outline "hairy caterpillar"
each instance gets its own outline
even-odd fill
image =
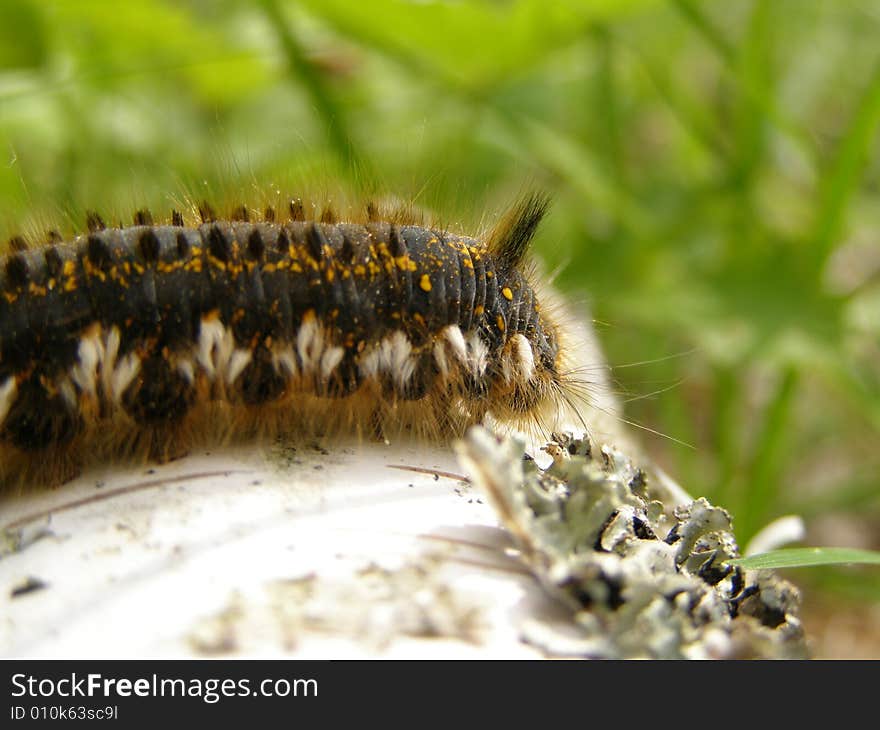
[[[66,241],[52,232],[46,245],[31,247],[20,237],[13,238],[0,267],[0,484],[40,479],[57,482],[91,461],[125,456],[165,460],[186,451],[198,436],[214,440],[236,435],[344,430],[365,434],[413,433],[434,438],[450,438],[490,414],[498,422],[549,432],[561,407],[576,397],[559,313],[541,298],[527,264],[527,249],[549,202],[540,194],[524,198],[483,241],[397,218],[383,220],[372,204],[360,222],[340,222],[328,207],[311,221],[301,200],[289,200],[282,221],[276,206],[257,214],[241,205],[223,219],[206,203],[189,222],[176,210],[167,222],[155,223],[149,210],[137,211],[131,226],[108,227],[97,213],[87,215],[87,232]]]

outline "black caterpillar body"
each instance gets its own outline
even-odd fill
[[[160,460],[184,449],[193,431],[208,421],[219,432],[260,430],[260,422],[274,421],[282,427],[333,423],[383,433],[395,429],[433,431],[434,437],[455,435],[490,412],[501,420],[528,421],[559,391],[561,374],[558,325],[542,310],[523,264],[527,246],[548,203],[541,197],[523,200],[487,243],[432,228],[370,220],[356,224],[304,220],[302,204],[291,202],[289,220],[279,223],[271,207],[256,223],[242,206],[229,220],[220,220],[204,205],[201,224],[188,226],[176,212],[168,225],[154,225],[149,211],[137,212],[133,226],[109,228],[93,213],[88,218],[89,234],[30,250],[16,238],[0,264],[0,460],[7,477],[45,450],[61,450],[71,464],[105,452],[142,452]]]

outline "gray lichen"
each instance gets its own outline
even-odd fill
[[[799,596],[795,587],[767,571],[748,571],[726,562],[739,556],[728,513],[702,498],[678,506],[659,480],[653,480],[649,470],[636,467],[628,456],[607,446],[598,451],[588,439],[557,435],[544,449],[554,460],[544,469],[524,453],[524,444],[512,438],[500,440],[484,429],[474,428],[459,446],[459,454],[477,484],[488,495],[506,528],[513,534],[527,564],[548,592],[570,608],[577,634],[555,632],[537,623],[523,625],[523,639],[551,653],[604,658],[798,658],[806,655],[804,635],[798,616]]]

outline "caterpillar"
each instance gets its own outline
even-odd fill
[[[362,436],[408,433],[448,440],[488,417],[511,426],[549,431],[561,404],[574,400],[563,325],[551,302],[543,299],[529,262],[528,247],[549,204],[545,195],[524,196],[486,237],[471,237],[381,214],[370,203],[361,222],[342,222],[330,207],[311,217],[300,198],[256,212],[240,204],[222,218],[205,202],[187,219],[176,209],[166,221],[155,222],[149,209],[136,211],[131,225],[107,226],[98,213],[87,213],[87,230],[66,240],[54,231],[43,245],[32,246],[18,235],[0,262],[0,485],[39,480],[58,483],[95,460],[136,457],[164,461],[186,452],[198,436],[214,440],[271,433],[350,431]]]

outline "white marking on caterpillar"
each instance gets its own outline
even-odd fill
[[[248,350],[240,348],[236,348],[229,359],[226,369],[225,380],[227,385],[231,385],[248,365],[252,359],[252,353]]]
[[[8,412],[15,400],[17,393],[17,384],[15,376],[9,376],[0,387],[0,424],[4,420]]]
[[[413,375],[416,364],[411,355],[413,347],[403,331],[397,330],[391,335],[383,339],[380,345],[381,354],[380,367],[393,377],[395,384],[402,389]]]
[[[273,368],[280,374],[285,374],[292,378],[298,377],[298,369],[294,352],[292,346],[286,346],[282,349],[275,349],[272,353],[272,360]]]
[[[468,360],[472,374],[476,377],[482,376],[485,372],[487,366],[489,350],[487,346],[480,337],[478,331],[474,330],[468,334],[467,339]]]
[[[72,381],[84,392],[90,395],[95,395],[99,368],[104,357],[105,348],[101,340],[100,324],[92,332],[81,337],[78,350],[77,362],[70,370],[69,374]]]
[[[104,391],[112,401],[118,402],[127,388],[140,371],[141,359],[136,353],[130,353],[118,360],[119,347],[121,342],[121,337],[119,329],[113,326],[107,335],[101,353],[101,380]]]
[[[314,312],[309,311],[304,316],[296,338],[297,350],[303,373],[312,373],[319,368],[321,356],[324,348],[324,338],[323,329],[317,321]]]
[[[225,369],[234,349],[234,344],[231,332],[215,317],[206,317],[201,320],[199,340],[196,350],[196,357],[202,368],[212,380],[216,379]]]
[[[130,353],[119,361],[117,366],[114,369],[111,378],[111,388],[110,392],[114,401],[119,401],[125,391],[137,375],[141,367],[141,359],[136,353]]]
[[[119,349],[120,341],[120,333],[117,327],[113,326],[105,335],[103,345],[98,352],[100,360],[100,372],[102,391],[110,397],[114,393],[113,384],[113,373]]]
[[[449,376],[455,365],[449,361],[448,353],[464,365],[468,363],[467,348],[463,334],[458,326],[452,325],[446,327],[441,331],[440,336],[434,346],[433,353],[441,374],[445,379]]]
[[[327,379],[342,360],[344,356],[344,349],[341,347],[329,347],[324,353],[321,359],[321,377]]]
[[[438,340],[435,344],[433,350],[433,354],[439,370],[442,377],[445,378],[449,376],[450,367],[446,357],[446,345],[442,340]]]
[[[505,377],[508,381],[512,379],[521,382],[528,382],[533,376],[535,372],[534,356],[531,346],[526,337],[521,334],[516,334],[509,340],[507,348],[510,352],[510,357],[504,359],[504,369]]]
[[[78,397],[73,383],[69,377],[64,377],[58,385],[57,387],[62,398],[72,411],[78,407]]]
[[[462,363],[467,363],[467,346],[461,330],[458,326],[452,325],[443,329],[440,337],[444,337],[452,347],[454,353]]]
[[[416,362],[411,356],[412,346],[408,339],[403,331],[398,330],[384,338],[372,349],[360,359],[359,368],[364,378],[376,378],[382,373],[390,375],[397,387],[404,387],[414,373]]]
[[[358,366],[362,376],[367,379],[375,378],[378,372],[381,356],[381,349],[379,345],[370,350],[359,359]]]
[[[195,380],[195,372],[194,363],[189,359],[179,359],[176,365],[176,370],[189,384],[193,384]]]

